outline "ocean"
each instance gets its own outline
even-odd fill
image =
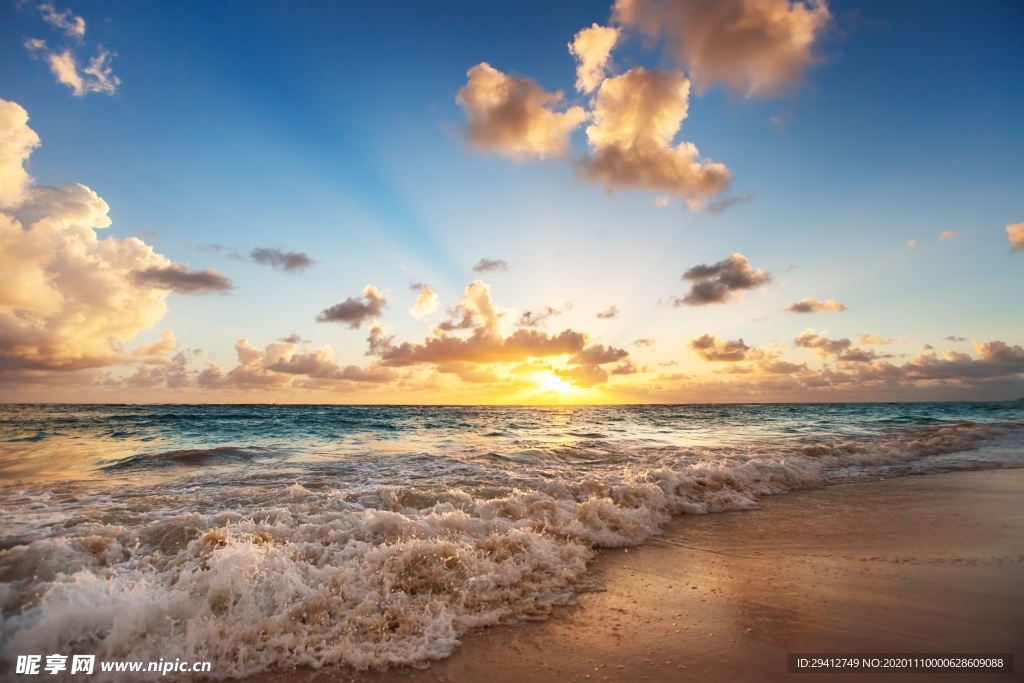
[[[674,517],[756,508],[763,497],[800,489],[935,472],[1024,467],[1024,402],[1008,403],[820,404],[557,407],[426,407],[221,405],[3,405],[0,414],[0,674],[9,675],[19,654],[92,654],[111,661],[209,660],[214,677],[242,677],[269,670],[344,665],[359,668],[424,665],[452,654],[467,631],[543,618],[578,593],[602,588],[587,568],[597,549],[641,544]]]

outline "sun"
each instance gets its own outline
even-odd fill
[[[534,378],[542,392],[553,392],[563,396],[576,389],[575,385],[561,378],[550,372],[536,373]]]

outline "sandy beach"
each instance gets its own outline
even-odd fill
[[[592,568],[606,590],[582,594],[546,621],[492,629],[467,636],[456,655],[421,670],[356,673],[334,670],[313,674],[276,674],[258,680],[342,680],[408,683],[470,681],[807,681],[904,680],[911,674],[853,673],[786,673],[786,652],[962,652],[1015,652],[1016,674],[928,673],[927,681],[1020,680],[1024,637],[1024,469],[919,476],[809,490],[765,499],[761,510],[679,518],[661,536],[640,547],[602,552]]]

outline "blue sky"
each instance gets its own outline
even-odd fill
[[[42,143],[24,163],[36,186],[85,185],[107,202],[112,223],[99,237],[139,238],[168,260],[197,272],[212,268],[232,282],[229,293],[148,292],[168,309],[120,330],[115,346],[129,350],[171,329],[177,346],[161,356],[75,355],[75,362],[47,360],[39,349],[12,352],[6,382],[27,400],[107,397],[111,400],[230,400],[381,401],[842,400],[850,398],[1017,398],[1024,366],[1021,289],[1024,254],[1011,248],[1006,226],[1024,222],[1023,111],[1024,11],[1018,3],[827,3],[827,17],[790,86],[755,97],[720,80],[692,88],[678,136],[733,174],[729,186],[703,200],[742,199],[722,212],[686,209],[683,195],[658,209],[659,190],[603,186],[581,180],[577,164],[587,153],[587,121],[572,129],[562,159],[521,158],[467,141],[467,109],[455,101],[471,68],[484,61],[511,79],[532,79],[543,91],[565,95],[555,110],[576,106],[593,112],[591,95],[575,91],[576,64],[566,45],[591,24],[622,27],[604,82],[633,69],[694,77],[695,63],[681,62],[665,40],[613,19],[609,3],[209,3],[57,3],[52,10],[85,19],[81,40],[44,21],[45,4],[0,4],[0,98],[23,107]],[[590,367],[567,356],[528,356],[497,364],[471,356],[415,364],[367,354],[366,331],[377,323],[396,345],[481,331],[508,338],[522,313],[548,306],[563,311],[537,329],[550,336],[568,328],[629,355]],[[672,306],[691,286],[680,275],[698,264],[717,264],[735,252],[772,276],[766,285],[733,291],[724,303]],[[331,346],[334,367],[318,367],[319,376],[273,371],[266,355],[251,384],[229,380],[241,337],[259,349],[293,333],[302,339],[283,358]],[[106,49],[117,88],[77,96],[50,71],[45,56],[68,48],[83,63]],[[819,356],[793,342],[808,327],[833,340],[869,334],[902,342],[877,346],[867,362]],[[438,330],[476,278],[488,284],[502,323],[489,329],[475,308],[476,328]],[[314,321],[320,311],[361,295],[368,284],[384,293],[386,307],[358,324]],[[254,247],[303,252],[314,264],[301,272],[273,270],[246,257]],[[690,342],[704,334],[745,343],[748,356],[736,361],[705,360]],[[418,296],[411,283],[429,284],[440,304],[424,321],[407,314]],[[784,308],[807,297],[840,301],[844,311],[794,314]],[[930,351],[937,353],[935,374],[887,371]],[[756,361],[771,355],[803,368],[767,376]],[[537,364],[536,391],[510,370],[519,362]],[[352,366],[388,379],[370,382],[344,380],[340,370]],[[506,261],[508,270],[473,272],[483,257]],[[208,362],[220,367],[221,380],[200,381]],[[26,311],[9,304],[0,313],[24,321]],[[45,39],[49,53],[24,47],[28,39]],[[648,12],[670,12],[674,3],[649,3]],[[996,340],[1011,350],[1001,354],[980,346]],[[63,339],[87,333],[84,328],[63,328]],[[183,368],[174,382],[164,376],[168,367]],[[968,354],[975,366],[942,353]]]

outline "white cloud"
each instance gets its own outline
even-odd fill
[[[86,25],[83,17],[74,15],[68,10],[61,12],[56,11],[52,3],[45,3],[38,6],[44,21],[56,28],[64,32],[66,36],[81,40],[85,34]]]
[[[1021,223],[1007,225],[1005,229],[1012,249],[1017,250],[1024,250],[1024,222],[1019,222]]]
[[[551,93],[543,90],[533,80],[510,76],[495,69],[486,63],[481,63],[468,70],[469,82],[457,92],[456,102],[466,110],[468,121],[463,135],[469,144],[485,152],[499,153],[521,160],[532,157],[547,158],[561,156],[567,148],[570,133],[586,119],[585,111],[577,105],[560,112],[553,109],[563,100],[561,92]]]
[[[25,187],[30,180],[21,165],[39,140],[28,124],[24,109],[13,103],[0,101],[0,137],[4,153],[0,187],[7,208],[0,216],[0,372],[10,377],[47,370],[70,370],[141,361],[139,356],[124,352],[122,345],[156,324],[166,314],[169,290],[137,282],[136,273],[149,269],[168,269],[175,264],[139,239],[100,238],[99,231],[110,225],[109,206],[91,189],[75,182],[58,187]],[[146,352],[151,355],[164,347],[155,347]]]
[[[80,72],[74,57],[69,49],[59,53],[51,52],[47,57],[51,70],[59,82],[71,87],[74,95],[80,97],[91,92],[101,92],[113,95],[120,83],[120,79],[112,73],[110,62],[112,56],[110,52],[101,49],[90,61],[84,71]]]
[[[690,142],[673,142],[688,112],[690,82],[678,72],[646,69],[636,67],[621,75],[606,79],[600,85],[592,114],[592,124],[585,129],[592,154],[579,163],[580,174],[587,180],[603,185],[609,190],[633,188],[652,190],[690,199],[701,199],[718,193],[728,185],[732,175],[724,165],[700,158],[698,149]]]
[[[417,319],[423,319],[438,308],[438,294],[429,286],[422,283],[416,283],[410,287],[419,293],[415,306],[410,310],[410,314]]]
[[[32,179],[24,167],[24,163],[40,143],[39,137],[28,125],[28,115],[25,109],[16,103],[0,99],[0,208],[12,207],[22,203]]]
[[[595,23],[590,28],[586,28],[577,33],[573,42],[568,45],[570,52],[577,60],[577,74],[576,89],[583,93],[589,93],[594,91],[605,77],[611,52],[618,40],[619,30],[613,27],[602,27]]]
[[[805,69],[819,61],[813,47],[831,18],[825,0],[794,2],[787,0],[617,0],[613,15],[615,20],[652,38],[665,40],[667,50],[702,89],[714,82],[722,82],[751,96],[767,95],[797,85]]]

